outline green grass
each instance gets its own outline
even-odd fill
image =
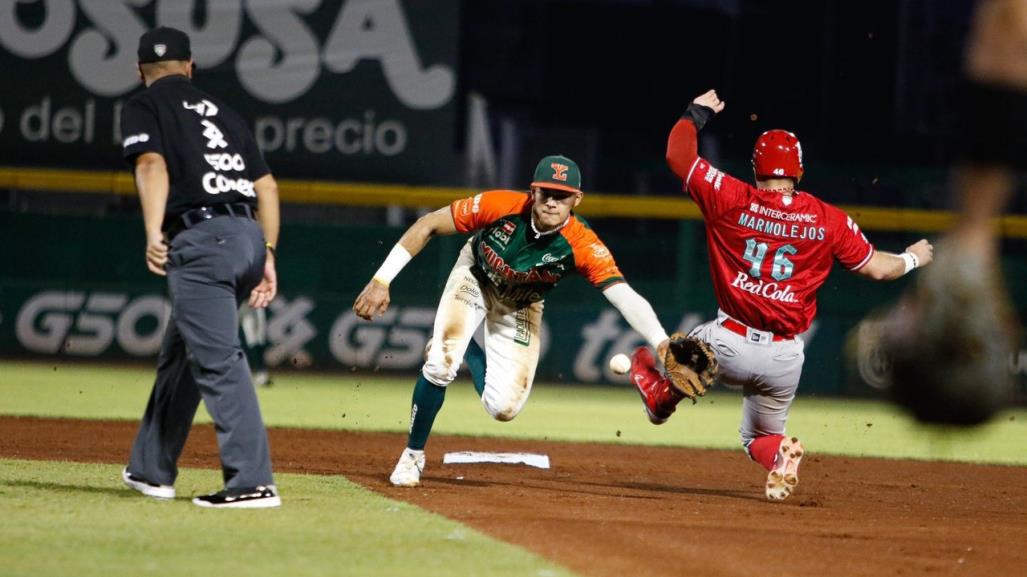
[[[180,575],[356,575],[373,577],[399,575],[559,576],[572,574],[527,551],[493,540],[460,524],[363,489],[339,476],[275,475],[286,496],[283,508],[269,511],[214,511],[197,508],[183,498],[167,503],[144,498],[120,486],[120,465],[77,464],[0,459],[0,576]],[[523,413],[510,424],[489,419],[467,381],[453,384],[435,427],[437,432],[466,435],[712,447],[738,449],[737,430],[741,402],[739,395],[727,392],[710,395],[695,406],[684,403],[668,424],[656,428],[646,421],[634,389],[626,387],[569,387],[538,383]],[[793,408],[789,428],[812,452],[850,455],[959,460],[1027,465],[1021,439],[1027,438],[1027,409],[1009,410],[989,425],[970,430],[941,430],[920,426],[887,404],[863,401],[800,398]],[[139,419],[146,404],[154,374],[153,368],[5,362],[0,363],[0,414],[101,419]],[[405,431],[413,378],[391,379],[344,374],[320,375],[281,373],[273,388],[260,390],[262,408],[268,425],[332,429]],[[176,487],[183,497],[218,489],[221,477],[215,470],[183,470]],[[201,408],[198,420],[209,420]]]
[[[285,506],[275,510],[205,510],[192,505],[184,496],[169,503],[146,498],[120,486],[120,466],[9,460],[0,460],[0,544],[0,574],[7,576],[47,576],[174,575],[303,576],[338,575],[380,576],[413,575],[420,577],[465,575],[558,577],[574,574],[522,549],[491,539],[464,526],[411,505],[386,499],[339,477],[277,474],[277,481],[287,495]],[[219,471],[183,470],[176,487],[181,496],[199,493],[220,487]]]
[[[629,387],[556,386],[539,382],[521,415],[508,424],[494,421],[484,412],[468,381],[459,381],[450,386],[445,406],[436,423],[435,432],[465,435],[617,443],[674,445],[736,449],[741,400],[738,394],[726,392],[712,394],[693,406],[685,401],[667,424],[655,428],[644,418],[637,394]],[[1009,409],[988,425],[967,430],[924,427],[886,403],[835,399],[799,398],[791,411],[788,431],[801,437],[809,450],[815,453],[903,458],[956,460],[1027,465],[1027,454],[1022,449],[1022,439],[1027,438],[1027,409]],[[0,367],[0,414],[136,420],[142,415],[154,375],[153,368],[103,366],[80,364],[54,364],[4,362]],[[272,388],[259,391],[266,422],[272,426],[405,432],[413,378],[401,379],[343,374],[329,375],[281,373]],[[199,420],[209,420],[201,408]]]

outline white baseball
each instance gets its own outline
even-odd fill
[[[622,354],[617,354],[612,357],[609,362],[609,366],[612,371],[617,374],[625,374],[629,372],[631,367],[631,360],[627,355],[620,353]]]

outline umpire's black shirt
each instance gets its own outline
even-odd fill
[[[169,171],[170,187],[163,228],[167,228],[174,219],[190,209],[222,203],[245,203],[256,207],[256,197],[252,183],[270,172],[248,127],[240,117],[219,100],[194,87],[185,75],[174,75],[158,79],[142,92],[132,97],[123,107],[121,121],[124,158],[134,166],[136,157],[144,152],[154,152],[163,156]]]

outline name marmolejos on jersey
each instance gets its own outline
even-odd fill
[[[742,211],[739,218],[738,224],[754,231],[779,237],[803,240],[824,240],[826,233],[825,227],[819,227],[796,224],[788,224],[757,217]]]

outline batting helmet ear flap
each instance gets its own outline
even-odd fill
[[[792,133],[784,130],[774,129],[765,132],[759,136],[754,147],[752,161],[755,175],[757,179],[789,177],[800,181],[804,172],[801,144],[796,136]]]

